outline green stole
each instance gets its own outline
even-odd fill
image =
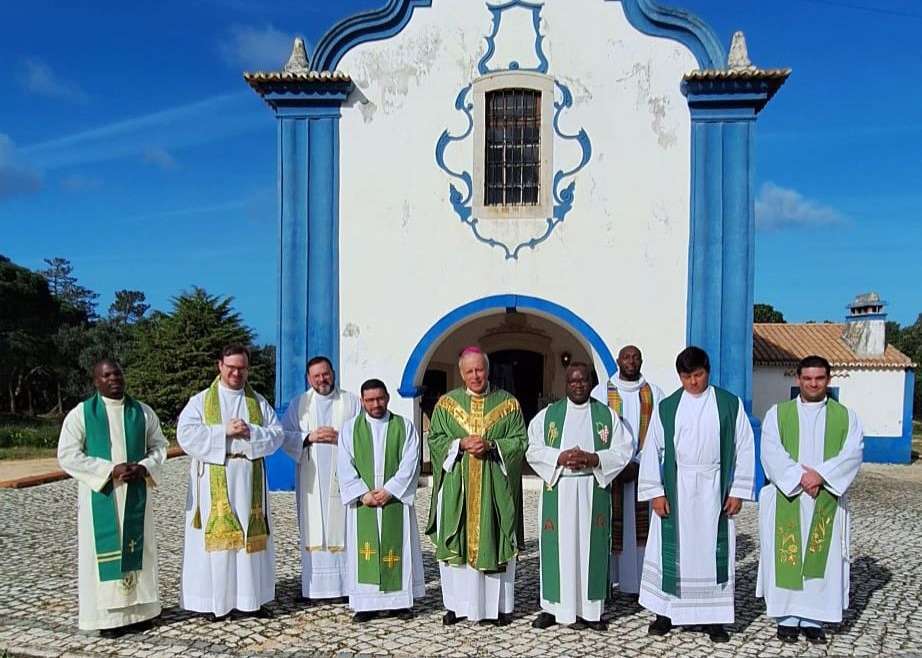
[[[808,549],[804,558],[801,536],[800,493],[788,498],[779,489],[776,496],[775,525],[775,577],[777,587],[792,590],[803,590],[803,578],[824,578],[838,498],[822,487],[816,499],[808,537]],[[844,444],[849,424],[848,410],[832,398],[827,398],[824,444],[824,461],[838,455]],[[799,454],[799,417],[796,399],[777,405],[777,419],[782,445],[793,461],[797,462]]]
[[[670,511],[667,517],[661,519],[662,563],[662,591],[679,598],[679,560],[678,523],[680,511],[677,488],[677,468],[675,444],[675,417],[684,389],[680,389],[661,401],[659,408],[659,413],[664,432],[664,455],[663,472],[664,488]],[[739,408],[738,398],[730,392],[714,386],[719,422],[720,458],[720,487],[721,503],[716,546],[716,580],[719,585],[729,581],[729,542],[728,519],[723,507],[729,493],[732,471],[735,459],[735,429]]]
[[[99,581],[111,581],[123,579],[123,574],[142,569],[146,499],[146,481],[136,480],[127,483],[124,512],[120,533],[117,515],[117,506],[113,483],[110,479],[100,491],[91,491],[91,507]],[[87,455],[111,462],[111,441],[105,404],[98,393],[83,402]],[[126,446],[126,462],[133,464],[138,463],[146,454],[146,421],[142,407],[138,402],[126,395],[123,402],[124,431]]]
[[[401,591],[402,587],[402,571],[400,564],[403,554],[403,505],[397,498],[393,498],[382,507],[380,534],[378,525],[377,508],[359,504],[356,513],[357,565],[358,583],[378,585],[381,592]],[[369,490],[375,489],[374,447],[372,434],[364,411],[356,419],[353,432],[354,466]],[[391,413],[387,426],[384,456],[384,482],[394,477],[400,465],[406,437],[405,425],[402,417]]]
[[[252,484],[250,512],[245,542],[242,526],[230,504],[225,464],[208,464],[211,505],[205,530],[205,548],[206,552],[246,549],[247,554],[266,550],[269,531],[264,508],[264,459],[252,460]],[[204,421],[206,425],[223,425],[218,386],[221,377],[217,377],[206,392],[204,402]],[[249,423],[262,426],[263,420],[259,403],[251,387],[247,384],[244,390]],[[200,512],[197,507],[192,524],[196,528],[201,528]]]
[[[604,600],[607,590],[609,559],[611,495],[610,487],[601,488],[593,476],[593,488],[589,555],[588,600]],[[546,601],[560,603],[559,528],[559,487],[544,486],[543,490],[542,507],[542,527],[540,539],[542,596]],[[560,448],[567,408],[567,398],[548,406],[544,421],[544,434],[546,446]],[[612,431],[612,414],[607,406],[594,400],[590,400],[595,451],[607,449]]]

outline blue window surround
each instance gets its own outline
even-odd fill
[[[753,264],[752,136],[754,119],[776,89],[731,79],[683,85],[692,116],[692,185],[687,322],[687,341],[710,352],[713,382],[739,394],[751,412]],[[336,365],[339,359],[338,258],[339,112],[352,85],[289,84],[264,96],[279,120],[279,168],[280,236],[278,317],[279,321],[276,398],[280,412],[303,388],[304,365],[309,355],[326,353]],[[431,0],[390,0],[383,8],[351,16],[333,26],[317,43],[309,67],[316,71],[335,71],[343,56],[356,45],[395,36],[408,24],[417,8],[431,7]],[[702,69],[725,68],[726,54],[712,30],[689,12],[660,6],[652,0],[619,0],[630,23],[642,33],[674,40],[688,47]],[[280,478],[270,460],[270,488],[291,487],[291,478]]]
[[[421,338],[412,352],[405,366],[398,391],[402,397],[414,398],[421,394],[419,388],[428,362],[432,354],[446,335],[463,323],[492,311],[512,309],[535,312],[555,319],[581,337],[596,351],[603,363],[609,378],[617,372],[617,364],[611,351],[595,330],[582,319],[567,308],[544,299],[522,295],[504,294],[486,297],[469,302],[449,312],[436,322]]]

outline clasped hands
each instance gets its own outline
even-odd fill
[[[374,489],[364,494],[361,498],[362,504],[368,507],[380,507],[385,505],[391,500],[392,496],[384,487]]]
[[[111,478],[113,482],[131,482],[137,480],[144,479],[147,475],[147,471],[146,467],[140,464],[135,464],[123,463],[115,466],[112,471]]]
[[[558,457],[557,464],[573,470],[582,470],[599,465],[599,457],[596,453],[584,451],[577,447],[574,447],[561,452]]]
[[[338,433],[333,427],[327,426],[323,426],[317,428],[308,434],[308,435],[304,440],[304,446],[306,446],[310,443],[331,444],[338,444]]]
[[[233,418],[226,424],[226,438],[250,440],[250,428],[246,421],[238,418]]]
[[[477,458],[481,458],[487,454],[492,449],[492,445],[482,437],[478,435],[471,435],[460,439],[459,446],[461,450],[470,454]]]
[[[659,496],[652,499],[651,505],[655,513],[661,518],[667,518],[670,513],[670,508],[666,496]],[[740,512],[742,505],[742,498],[729,496],[724,504],[723,509],[726,513],[728,517],[732,517]]]
[[[824,479],[816,470],[805,465],[801,465],[804,471],[800,480],[800,484],[803,490],[812,498],[816,498],[824,484]]]

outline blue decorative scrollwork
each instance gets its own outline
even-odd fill
[[[492,15],[492,33],[486,37],[487,51],[478,63],[478,71],[482,76],[497,70],[517,70],[534,71],[546,74],[550,65],[543,50],[543,37],[540,33],[540,13],[543,7],[543,3],[532,3],[525,0],[512,0],[508,2],[497,5],[486,4]],[[503,12],[516,7],[521,7],[531,11],[535,37],[535,54],[538,60],[538,66],[534,68],[522,68],[519,62],[511,61],[506,69],[490,69],[488,63],[495,53],[495,39],[499,31]]]
[[[573,168],[557,170],[553,176],[552,195],[554,204],[551,217],[546,217],[542,232],[530,239],[512,246],[483,234],[480,221],[472,212],[473,182],[469,171],[455,171],[448,167],[445,161],[445,152],[450,145],[465,141],[471,136],[474,127],[473,106],[469,99],[473,84],[469,84],[460,91],[454,103],[455,109],[465,114],[468,123],[464,133],[456,136],[445,130],[438,139],[435,151],[436,163],[445,173],[460,183],[460,188],[453,183],[449,185],[449,202],[461,221],[470,227],[476,239],[492,248],[502,249],[506,260],[516,260],[523,249],[527,248],[533,250],[550,236],[556,226],[563,222],[573,205],[575,194],[575,180],[561,189],[563,184],[588,164],[592,152],[590,139],[583,128],[571,135],[562,131],[559,125],[561,114],[573,106],[573,96],[567,86],[556,80],[554,84],[561,98],[554,101],[553,131],[560,140],[576,141],[581,151],[580,162]],[[530,3],[523,0],[511,0],[501,5],[486,5],[493,15],[493,26],[491,34],[486,38],[487,50],[478,65],[478,71],[483,75],[497,71],[489,68],[488,63],[495,51],[495,38],[498,32],[502,13],[506,10],[515,7],[523,7],[533,11],[533,23],[536,35],[535,51],[539,64],[537,68],[523,70],[517,61],[510,61],[507,71],[527,70],[547,74],[548,61],[541,48],[543,37],[539,33],[541,4]]]

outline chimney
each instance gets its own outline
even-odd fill
[[[866,357],[882,356],[886,348],[885,335],[885,327],[886,315],[885,310],[886,302],[882,301],[876,291],[858,295],[847,307],[846,327],[843,333],[843,339],[859,356]]]

